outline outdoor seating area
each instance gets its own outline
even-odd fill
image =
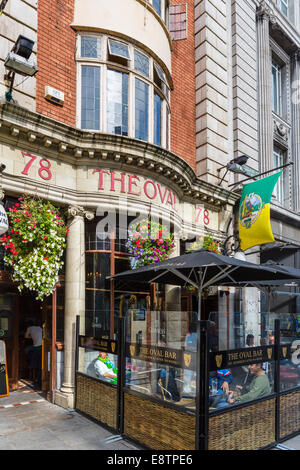
[[[297,360],[300,329],[298,314],[289,313],[253,312],[253,318],[248,313],[247,321],[253,325],[253,334],[243,335],[234,333],[233,326],[242,330],[243,312],[234,312],[241,323],[225,321],[223,312],[214,312],[205,320],[201,319],[201,301],[192,316],[186,311],[158,311],[144,308],[143,318],[120,312],[116,340],[106,337],[92,338],[79,335],[79,325],[77,325],[77,381],[91,391],[100,386],[103,390],[98,397],[97,411],[86,407],[80,386],[77,391],[76,407],[109,427],[146,447],[157,449],[204,449],[234,450],[267,448],[300,431],[300,420],[294,406],[300,399],[300,371]],[[113,276],[117,281],[136,282],[142,278],[149,282],[158,281],[183,286],[189,283],[198,287],[199,301],[204,288],[213,284],[224,286],[228,282],[241,286],[255,281],[256,286],[274,278],[276,283],[283,279],[294,279],[300,272],[290,271],[281,266],[260,266],[200,250],[194,253]],[[108,396],[114,397],[114,401],[110,400],[110,408],[114,410],[114,420],[101,416],[100,408]],[[95,369],[98,361],[107,363],[107,372],[101,377],[89,372],[92,355]]]

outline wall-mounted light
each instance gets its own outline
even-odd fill
[[[226,165],[225,165],[218,169],[218,174],[222,169],[226,168],[226,171],[221,180],[219,184],[220,186],[228,172],[229,171],[240,174],[247,175],[247,170],[243,167],[247,162],[248,158],[245,154],[240,156],[233,159]]]
[[[20,34],[12,49],[8,54],[5,60],[4,64],[8,72],[4,77],[9,83],[10,89],[6,94],[6,98],[9,102],[12,97],[12,91],[15,75],[15,74],[19,74],[26,77],[33,76],[38,72],[38,68],[35,63],[34,59],[30,59],[31,54],[33,49],[34,41],[25,37]]]

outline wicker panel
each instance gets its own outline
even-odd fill
[[[124,431],[127,436],[136,440],[152,449],[159,450],[167,449],[168,450],[191,450],[195,449],[195,418],[185,413],[164,406],[134,395],[129,392],[125,392],[124,403],[125,412],[124,415]]]
[[[253,450],[261,448],[275,442],[275,399],[272,399],[238,409],[233,409],[223,414],[209,418],[209,450]]]
[[[116,430],[117,400],[117,392],[116,388],[100,381],[96,381],[88,377],[77,375],[76,380],[77,391],[76,404],[76,408],[100,422],[107,425]]]
[[[280,396],[280,438],[287,436],[295,432],[300,432],[300,390]]]

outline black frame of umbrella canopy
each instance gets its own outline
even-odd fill
[[[241,283],[246,284],[251,284],[255,283],[257,287],[265,281],[275,282],[285,280],[300,279],[300,269],[289,273],[285,267],[276,264],[259,265],[220,254],[203,249],[198,250],[157,263],[131,270],[107,277],[116,281],[125,279],[127,283],[132,281],[142,283],[159,283],[180,286],[193,285],[198,291],[197,351],[198,349],[196,368],[196,415],[195,444],[196,450],[208,450],[208,425],[209,421],[208,404],[209,365],[208,360],[209,355],[208,342],[208,322],[201,320],[201,299],[203,289],[213,285],[229,285],[241,287]],[[199,370],[204,371],[201,375]]]

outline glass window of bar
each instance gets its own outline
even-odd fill
[[[82,66],[81,71],[82,72],[81,77],[81,127],[84,129],[100,130],[100,67]]]
[[[107,132],[127,136],[128,134],[128,74],[109,69],[107,72]]]

